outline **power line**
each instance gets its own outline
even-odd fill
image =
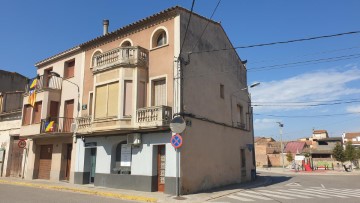
[[[338,37],[346,35],[360,34],[360,31],[350,31],[352,32],[347,32],[334,34],[328,35],[319,36],[307,38],[295,39],[291,40],[274,42],[258,44],[242,46],[240,46],[229,48],[218,49],[208,50],[193,52],[189,52],[189,54],[202,53],[214,52],[221,51],[231,50],[238,49],[242,49],[258,47],[269,46],[273,45],[282,44],[292,43],[306,41],[321,39],[326,38]]]
[[[349,113],[333,114],[328,114],[312,115],[300,115],[284,116],[280,115],[266,114],[255,114],[253,115],[264,116],[270,117],[283,118],[308,118],[325,117],[340,116],[349,115],[360,114],[360,112],[355,112],[357,113]]]
[[[186,28],[182,44],[180,50],[180,55],[181,55],[183,48],[186,38],[188,30],[192,15],[195,2],[195,0],[193,0],[192,3],[192,4],[189,17]]]
[[[197,46],[206,30],[210,22],[211,21],[208,21],[199,38],[191,50],[191,52],[196,48],[194,47],[198,47]],[[219,0],[209,19],[211,20],[215,13],[218,7],[221,2],[221,0]]]
[[[248,68],[249,71],[257,70],[261,70],[265,69],[267,70],[271,69],[275,69],[275,67],[281,68],[292,66],[292,67],[298,65],[302,64],[306,64],[316,62],[330,62],[340,60],[344,60],[349,59],[356,58],[360,57],[360,53],[356,53],[358,54],[345,55],[333,57],[316,59],[310,60],[293,62],[289,63],[281,64],[277,64],[268,66],[256,67],[252,68]]]
[[[347,102],[339,102],[329,103],[313,104],[301,104],[303,105],[295,104],[282,104],[279,102],[277,102],[281,104],[266,104],[262,105],[263,104],[257,104],[251,106],[258,107],[264,107],[269,106],[276,107],[274,106],[289,107],[308,107],[325,106],[333,105],[344,104],[355,103],[359,103],[360,101],[349,101]]]
[[[360,99],[360,98],[358,99],[345,99],[347,100],[343,99],[331,100],[325,101],[327,100],[323,100],[319,101],[321,100],[313,101],[315,100],[309,101],[281,101],[282,104],[283,103],[310,103],[325,102],[335,102],[350,101],[359,101]],[[277,102],[262,102],[252,101],[252,103],[276,103],[276,104],[280,103],[279,101]]]

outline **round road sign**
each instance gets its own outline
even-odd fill
[[[182,138],[179,134],[175,134],[174,137],[173,135],[170,141],[172,145],[175,149],[180,148],[182,145]]]
[[[26,140],[19,140],[18,143],[18,147],[21,148],[25,148],[26,146]]]

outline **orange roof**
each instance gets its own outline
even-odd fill
[[[360,132],[356,132],[358,133],[345,133],[345,137],[344,138],[348,139],[352,139],[358,137],[360,137]]]
[[[313,130],[313,134],[318,134],[327,133],[327,131],[325,130]]]

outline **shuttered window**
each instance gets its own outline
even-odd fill
[[[138,88],[138,107],[141,108],[146,106],[146,87],[145,82],[140,82]]]
[[[116,83],[112,83],[96,87],[95,98],[95,118],[99,118],[114,117],[118,115],[118,106],[119,88],[119,84],[117,81]]]
[[[31,112],[32,108],[31,105],[25,105],[23,111],[23,123],[21,124],[26,125],[30,125],[31,117]]]
[[[69,78],[74,77],[74,76],[75,60],[70,61],[66,62],[65,61],[64,74],[64,78]]]
[[[153,102],[153,106],[167,105],[166,104],[166,80],[164,79],[159,80],[153,81],[153,96],[152,94]]]
[[[42,102],[36,102],[33,109],[33,115],[32,124],[39,123],[40,123],[41,119],[41,112],[42,106]]]
[[[124,81],[124,111],[123,115],[126,116],[131,116],[132,110],[132,81],[130,80],[126,80],[128,81]]]

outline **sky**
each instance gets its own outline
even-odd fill
[[[254,111],[254,120],[255,136],[273,137],[276,141],[280,139],[280,130],[277,122],[284,123],[282,139],[291,140],[311,136],[313,128],[327,130],[331,137],[341,136],[342,132],[351,132],[360,131],[360,34],[355,34],[302,42],[243,49],[236,49],[242,60],[248,60],[248,85],[260,81],[261,85],[250,89]],[[36,72],[34,65],[37,62],[101,35],[103,19],[110,19],[110,31],[114,30],[173,6],[179,5],[190,10],[192,0],[133,0],[129,1],[109,0],[78,0],[46,1],[0,0],[0,69],[17,72],[28,77],[34,77]],[[235,47],[342,33],[360,30],[360,0],[305,0],[299,1],[277,0],[221,0],[212,20],[220,22]],[[196,0],[194,7],[194,12],[209,18],[220,0]]]

